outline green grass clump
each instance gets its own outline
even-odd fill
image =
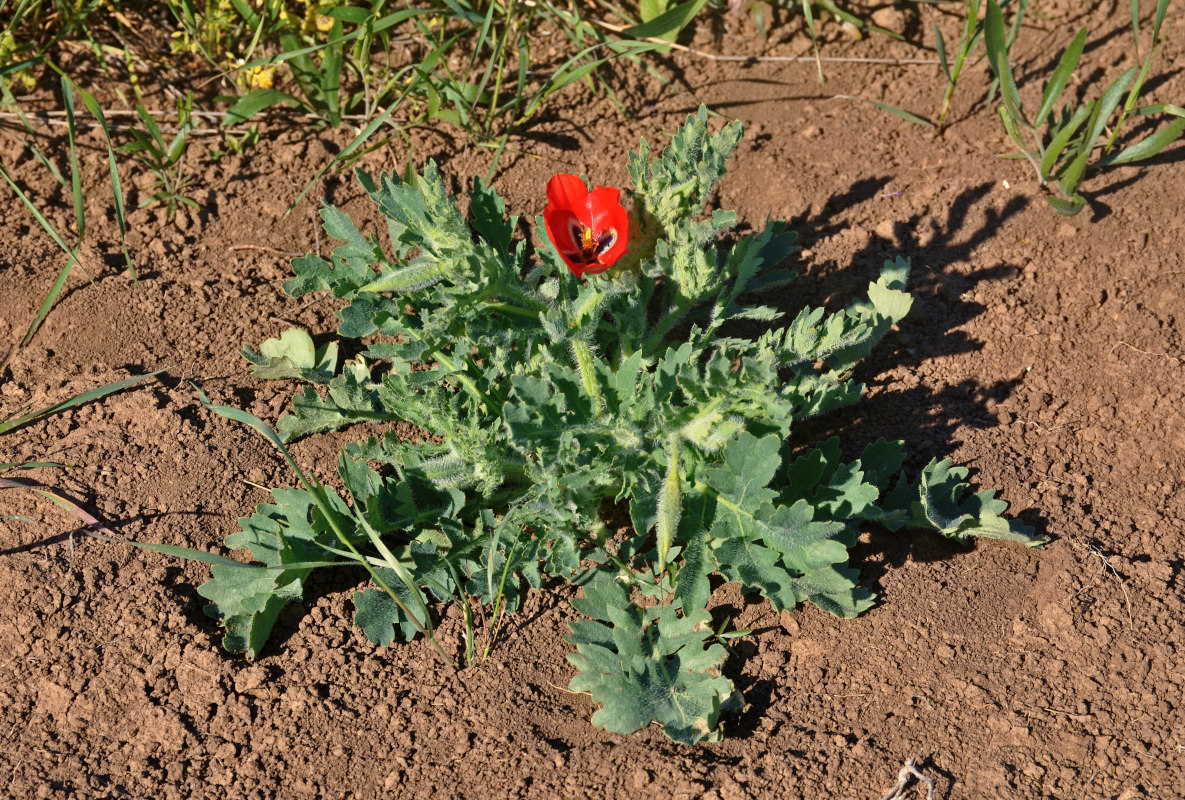
[[[1139,104],[1152,62],[1161,49],[1160,34],[1169,0],[1157,0],[1151,46],[1139,67],[1130,66],[1109,85],[1100,96],[1086,103],[1071,101],[1059,110],[1054,110],[1085,48],[1088,29],[1083,27],[1067,47],[1046,84],[1036,112],[1031,118],[1024,110],[1011,67],[1001,11],[995,0],[987,0],[984,37],[988,60],[1000,84],[1002,101],[998,110],[1007,133],[1024,158],[1032,164],[1042,185],[1054,189],[1047,199],[1051,206],[1062,215],[1076,215],[1087,203],[1077,189],[1089,171],[1146,160],[1158,154],[1185,131],[1185,108],[1169,103]],[[1163,115],[1176,118],[1123,149],[1115,149],[1126,121],[1133,116]],[[1135,0],[1130,4],[1133,41],[1138,56],[1140,44],[1139,3]]]

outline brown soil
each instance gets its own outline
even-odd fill
[[[1185,578],[1185,321],[1185,175],[1181,142],[1146,169],[1121,168],[1090,179],[1086,212],[1067,220],[1048,209],[1026,163],[996,157],[1010,151],[995,113],[984,106],[986,68],[972,68],[956,96],[953,125],[942,137],[836,94],[861,95],[934,115],[943,89],[933,66],[831,63],[822,87],[811,63],[711,61],[673,53],[659,67],[678,78],[671,87],[623,76],[629,119],[578,89],[565,94],[504,160],[494,184],[518,215],[539,214],[549,174],[580,171],[607,185],[626,181],[624,149],[672,130],[699,101],[748,125],[719,196],[750,227],[789,217],[805,244],[804,275],[791,290],[836,303],[864,286],[885,256],[901,252],[913,261],[914,311],[862,369],[871,396],[850,413],[819,424],[854,448],[877,436],[905,439],[915,467],[936,455],[964,463],[1054,541],[1041,551],[987,540],[965,547],[934,537],[867,531],[854,556],[880,603],[858,620],[837,620],[810,607],[775,615],[766,603],[725,592],[737,626],[754,629],[727,667],[750,706],[726,719],[724,742],[692,748],[674,746],[655,728],[624,738],[591,727],[589,697],[568,692],[567,593],[532,593],[490,661],[449,675],[423,642],[376,649],[350,623],[349,591],[363,576],[346,572],[314,583],[255,664],[226,654],[195,590],[207,567],[71,534],[78,520],[29,491],[4,490],[2,513],[29,515],[35,523],[0,520],[0,794],[11,797],[628,798],[880,797],[914,756],[941,798],[1172,798],[1185,796]],[[0,381],[2,411],[46,404],[110,380],[168,367],[149,384],[0,438],[0,462],[50,458],[81,469],[28,473],[79,501],[127,538],[215,550],[271,486],[292,482],[278,455],[252,433],[202,410],[190,381],[219,401],[277,420],[293,387],[253,380],[238,352],[296,323],[324,336],[334,329],[330,299],[292,301],[281,293],[289,253],[329,248],[312,219],[321,199],[366,214],[353,178],[333,175],[288,217],[285,205],[349,135],[272,128],[250,154],[203,167],[199,210],[168,224],[156,209],[133,212],[131,246],[141,286],[119,269],[113,216],[104,206],[105,154],[89,136],[84,166],[93,230],[81,257],[94,282],[76,276],[30,346],[14,351]],[[1132,61],[1125,8],[1070,14],[1077,4],[1042,3],[1020,42],[1022,91],[1031,97],[1078,25],[1093,26],[1080,78],[1092,94]],[[1,192],[0,343],[18,340],[63,260],[10,191]],[[916,57],[931,28],[914,6],[877,12],[914,41],[850,40],[833,24],[826,27],[825,56]],[[777,29],[764,46],[749,23],[723,18],[695,44],[718,53],[808,54],[809,42],[792,28]],[[415,138],[414,159],[438,158],[455,187],[487,170],[491,154],[442,129]],[[0,155],[63,231],[71,225],[68,201],[8,136]],[[1151,100],[1180,102],[1185,93],[1182,12],[1174,6]],[[310,438],[294,447],[299,462],[327,477],[345,435]],[[407,152],[398,144],[369,158],[371,169],[401,169]],[[445,644],[457,648],[460,620],[443,622]]]

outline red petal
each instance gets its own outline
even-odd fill
[[[547,187],[547,201],[548,207],[554,210],[567,210],[576,215],[578,219],[586,223],[592,222],[589,218],[590,195],[587,188],[582,179],[577,176],[569,174],[557,174],[549,180]]]
[[[581,253],[580,243],[572,240],[569,222],[575,215],[567,209],[554,209],[550,205],[544,209],[543,214],[546,232],[556,251],[570,270],[579,277],[586,266],[572,260],[566,253]]]
[[[587,204],[591,214],[591,228],[598,233],[609,227],[615,227],[614,216],[616,212],[621,212],[624,216],[624,211],[619,202],[620,190],[610,187],[596,186],[588,197]]]
[[[597,260],[609,267],[628,251],[629,216],[619,202],[620,190],[613,188],[597,186],[591,194],[589,200],[593,213],[593,231],[599,234],[611,229],[616,233],[617,239],[612,247]]]
[[[624,221],[622,227],[616,229],[618,234],[617,239],[613,246],[605,253],[600,257],[599,261],[607,266],[611,266],[628,251],[628,221]]]
[[[556,209],[549,206],[544,209],[543,216],[547,233],[549,238],[555,246],[557,250],[577,253],[581,251],[581,245],[579,241],[573,238],[571,222],[576,216],[568,209]]]

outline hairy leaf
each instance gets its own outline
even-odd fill
[[[321,544],[336,543],[335,536],[316,524],[312,495],[302,489],[277,489],[272,491],[277,504],[261,504],[254,515],[240,520],[241,531],[226,538],[226,546],[232,549],[246,548],[261,565],[232,566],[217,564],[211,566],[212,579],[198,587],[198,593],[212,602],[205,611],[221,621],[226,630],[224,645],[230,652],[242,652],[253,660],[266,641],[280,612],[290,603],[301,601],[304,580],[313,569],[305,564],[314,561],[322,561],[328,556]],[[346,511],[345,506],[336,495],[330,494],[339,503],[339,510]]]
[[[568,657],[578,671],[568,687],[573,691],[587,691],[601,707],[593,716],[593,723],[615,733],[629,734],[655,721],[662,725],[664,733],[674,741],[687,744],[720,738],[717,726],[721,710],[732,702],[733,684],[717,672],[726,654],[721,644],[704,645],[711,635],[709,614],[700,610],[681,618],[672,604],[643,610],[629,601],[625,591],[607,572],[585,587],[585,597],[572,602],[580,612],[592,618],[571,623],[572,634],[566,639],[577,647],[577,652]]]

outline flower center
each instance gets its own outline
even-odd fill
[[[610,228],[598,234],[592,229],[574,220],[571,223],[571,231],[574,241],[580,248],[579,254],[571,254],[586,264],[596,263],[598,259],[611,249],[616,242],[617,236],[615,229]]]

